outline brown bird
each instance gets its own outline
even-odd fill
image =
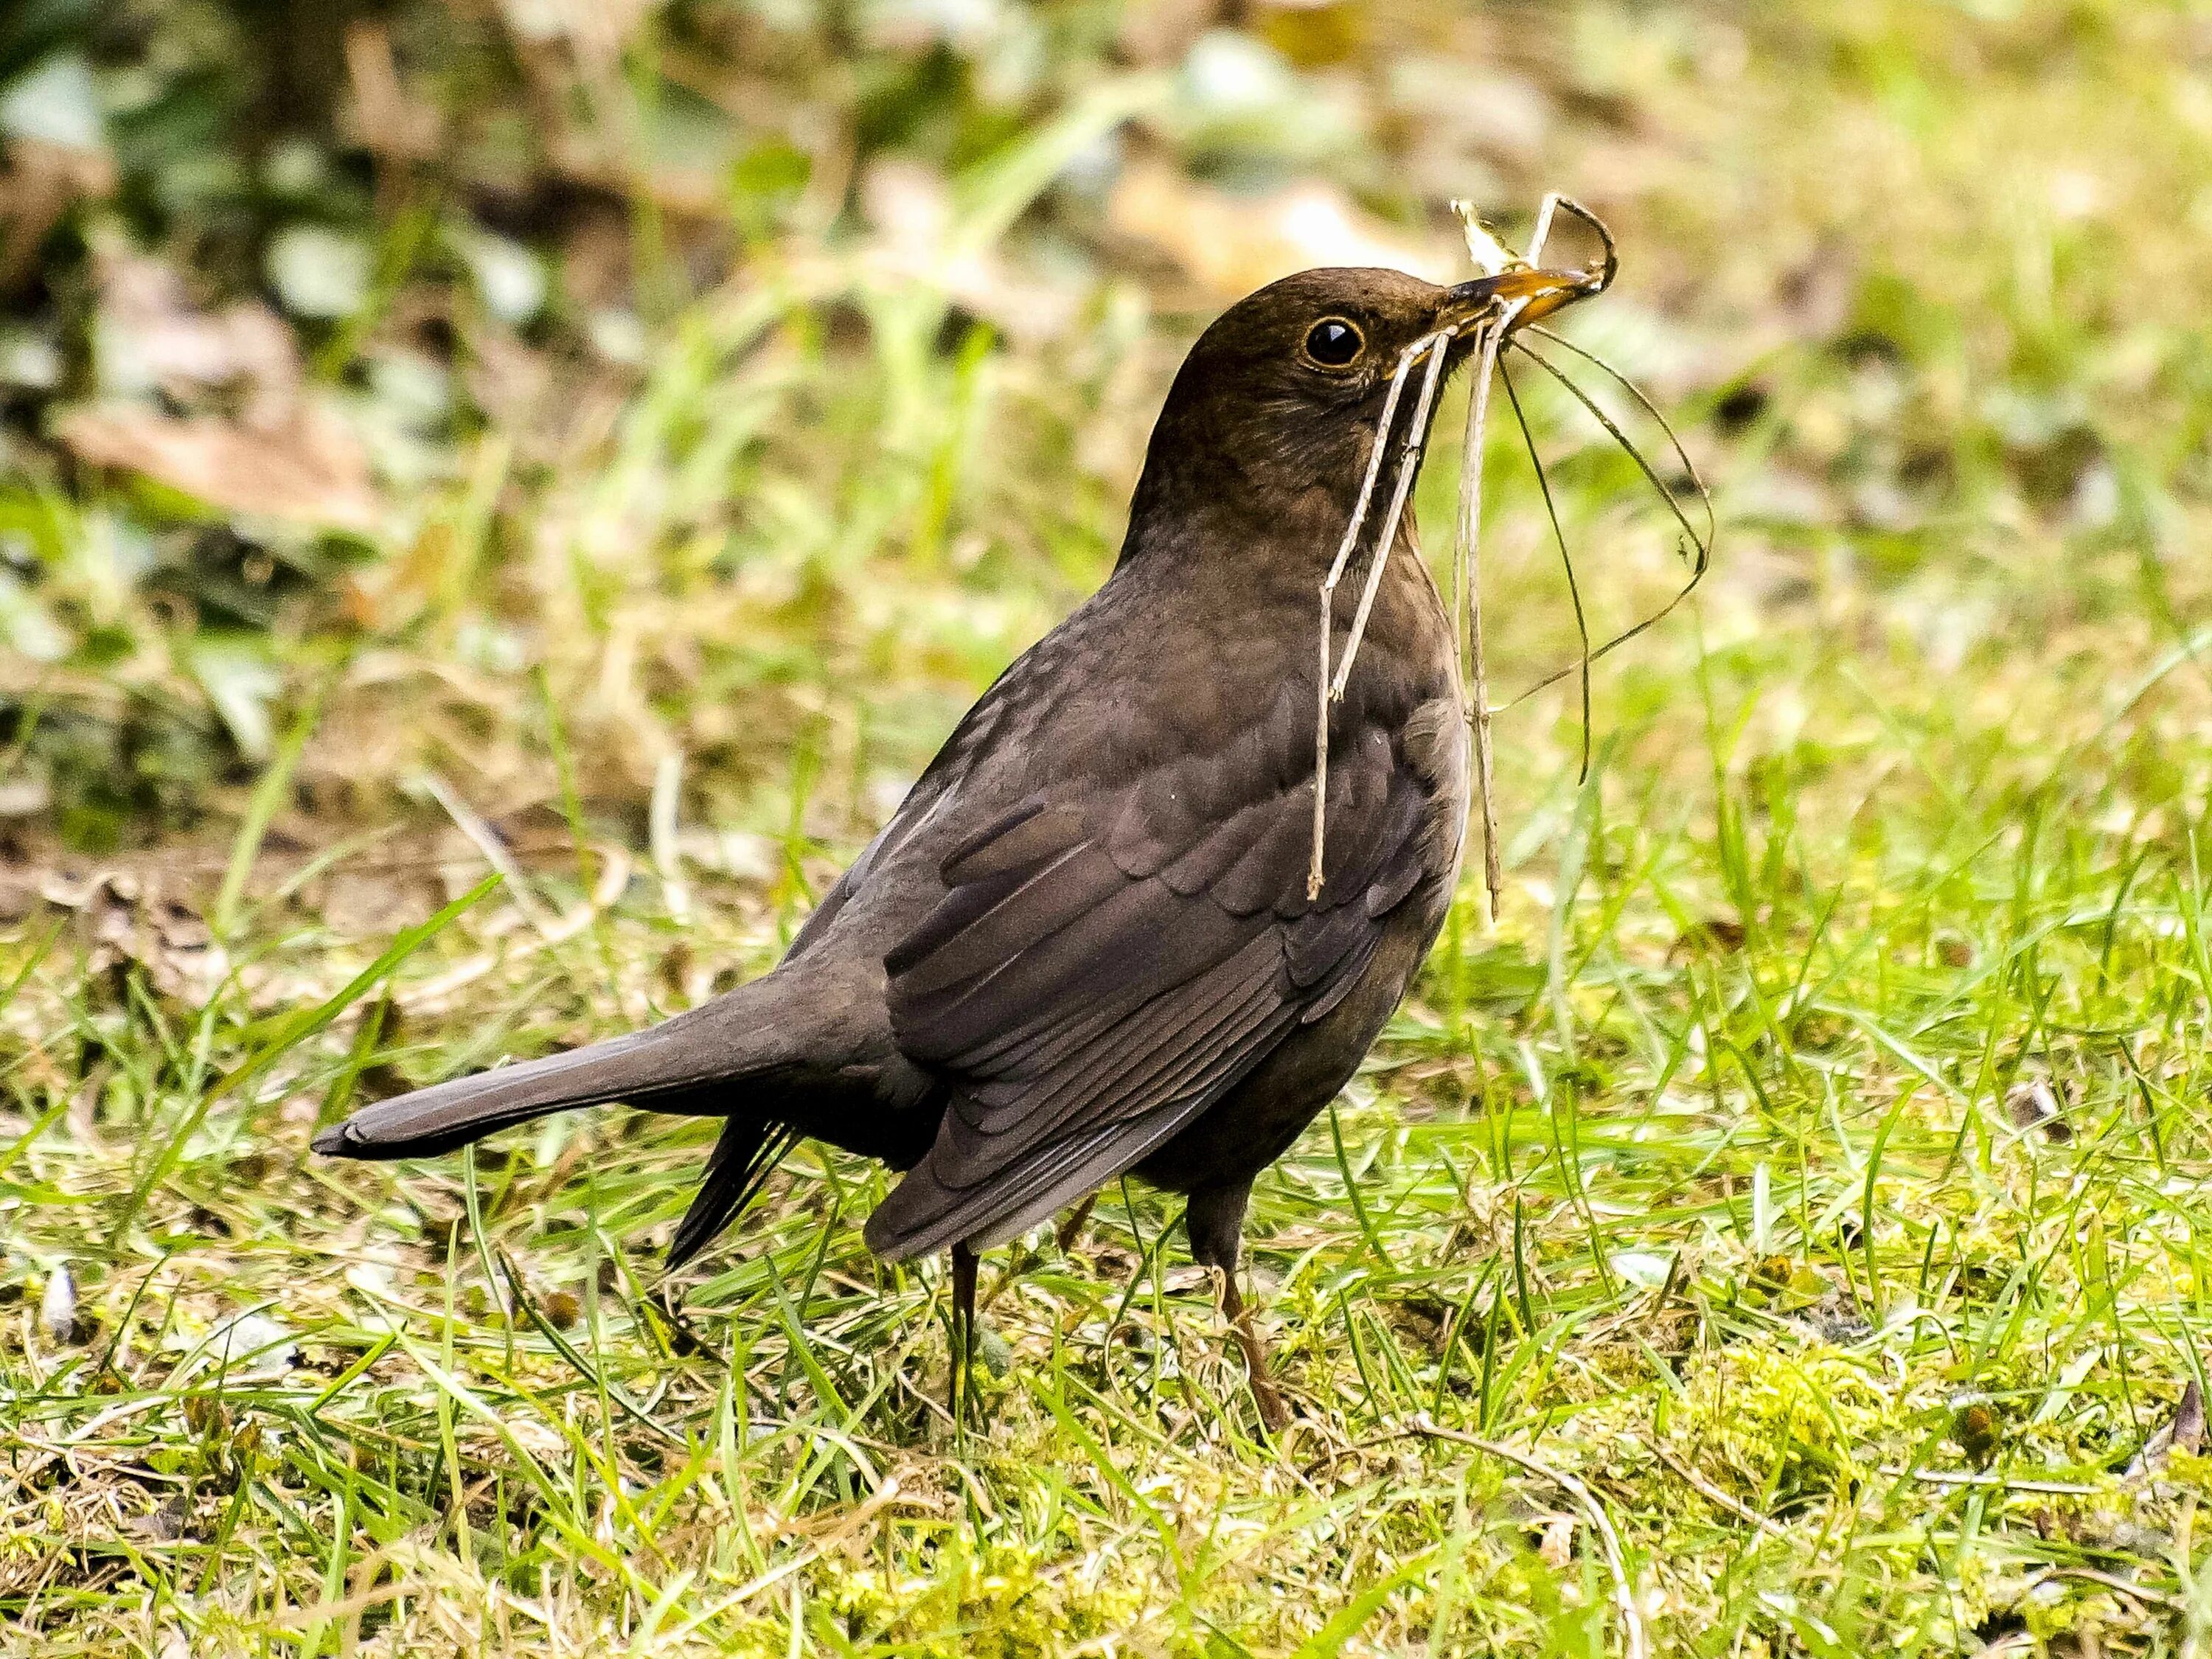
[[[668,1258],[680,1266],[726,1226],[796,1139],[811,1136],[906,1172],[865,1226],[867,1246],[888,1260],[951,1249],[960,1341],[972,1331],[975,1252],[1014,1237],[1127,1173],[1184,1195],[1191,1255],[1223,1274],[1221,1293],[1270,1427],[1287,1419],[1237,1285],[1241,1231],[1251,1185],[1348,1080],[1430,950],[1453,893],[1468,810],[1468,732],[1450,621],[1406,521],[1391,544],[1355,668],[1328,720],[1326,868],[1312,890],[1319,588],[1352,515],[1395,367],[1419,337],[1488,314],[1500,296],[1534,291],[1526,270],[1443,289],[1388,270],[1315,270],[1284,279],[1238,302],[1204,332],[1180,368],[1152,434],[1115,570],[1091,599],[1010,666],[961,721],[888,824],[832,889],[773,972],[650,1030],[375,1103],[316,1138],[319,1152],[369,1159],[434,1155],[556,1109],[609,1102],[726,1121]],[[1334,598],[1333,660],[1341,660],[1362,584],[1347,581]]]

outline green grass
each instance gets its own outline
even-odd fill
[[[859,1242],[880,1173],[803,1148],[742,1226],[676,1285],[657,1268],[711,1127],[611,1112],[553,1121],[459,1158],[389,1169],[313,1160],[312,1127],[406,1083],[620,1030],[763,969],[980,684],[1104,572],[1133,450],[1193,319],[1104,300],[1057,346],[966,345],[942,298],[831,258],[696,302],[597,428],[497,432],[460,451],[413,532],[359,567],[362,624],[277,636],[287,692],[272,760],[205,790],[203,820],[128,858],[137,889],[26,912],[1,933],[0,1608],[22,1654],[1616,1654],[1629,1639],[1605,1534],[1655,1654],[2201,1653],[2212,1601],[2195,1513],[2212,1475],[2201,1448],[2129,1473],[2201,1367],[2207,1335],[2212,709],[2201,205],[2212,180],[2187,20],[2136,6],[1957,9],[1898,4],[1727,27],[1698,13],[1585,11],[1549,43],[1579,88],[1547,179],[1606,207],[1624,244],[1623,284],[1573,328],[1653,383],[1716,482],[1723,544],[1697,606],[1602,665],[1589,780],[1569,686],[1499,722],[1508,895],[1494,931],[1472,879],[1416,991],[1343,1099],[1260,1185],[1248,1234],[1267,1331],[1301,1422],[1270,1444],[1166,1200],[1113,1188],[1067,1255],[1044,1236],[988,1261],[981,1425],[951,1429],[942,1273],[874,1264]],[[62,611],[109,604],[151,643],[124,668],[46,674],[38,693],[57,726],[183,694],[186,639],[97,578],[106,535],[143,505],[102,489],[22,485],[9,511],[51,538]],[[1524,376],[1588,591],[1615,625],[1667,588],[1673,550],[1632,469]],[[1571,636],[1534,486],[1506,430],[1492,438],[1493,673],[1510,690],[1564,660]],[[1432,550],[1447,545],[1455,410],[1420,503]],[[963,198],[996,234],[1023,174],[1001,166]],[[504,886],[440,797],[495,819]],[[96,866],[34,841],[42,875]],[[216,919],[216,954],[164,895]]]

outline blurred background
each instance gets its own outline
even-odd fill
[[[211,840],[218,866],[257,773],[310,708],[316,732],[274,815],[275,846],[404,825],[452,837],[447,791],[518,849],[568,843],[555,751],[594,831],[645,848],[659,787],[663,861],[772,877],[795,824],[845,847],[867,833],[973,693],[1109,569],[1151,417],[1182,347],[1222,304],[1293,268],[1379,261],[1443,277],[1463,265],[1446,201],[1469,197],[1515,239],[1543,190],[1568,190],[1608,217],[1623,245],[1622,282],[1570,331],[1650,390],[1714,479],[1727,533],[1702,611],[1706,646],[1797,635],[1967,696],[2076,624],[2122,608],[2135,631],[2170,628],[2204,458],[2203,261],[2212,27],[2184,8],[2114,3],[1692,5],[737,0],[27,0],[0,24],[0,834],[19,869]],[[1673,575],[1671,542],[1632,470],[1557,397],[1530,388],[1600,621],[1626,622]],[[1506,686],[1562,660],[1570,613],[1514,434],[1494,436],[1493,615]],[[1580,743],[1569,694],[1514,716],[1508,794],[1541,795]],[[1616,658],[1601,681],[1601,723],[1674,698],[1686,627]],[[1423,494],[1431,549],[1444,545],[1457,420],[1448,413]]]
[[[1603,1652],[1609,1580],[1558,1493],[1467,1443],[1516,1438],[1584,1476],[1618,1519],[1660,1651],[2156,1653],[2212,1621],[2189,1517],[2206,1491],[2202,1376],[2208,987],[2203,833],[2212,794],[2212,14],[2141,0],[1808,0],[1796,5],[1327,0],[16,0],[0,7],[0,1612],[73,1653],[608,1650],[971,1653],[979,1627],[1155,1652]],[[988,1298],[988,1431],[948,1439],[935,1269],[882,1268],[857,1238],[881,1172],[802,1149],[698,1273],[671,1291],[658,1269],[713,1126],[593,1112],[416,1166],[334,1165],[307,1153],[314,1125],[419,1081],[626,1030],[764,968],[985,684],[1106,576],[1158,400],[1195,332],[1252,287],[1319,263],[1467,271],[1449,199],[1471,198],[1516,243],[1547,189],[1587,202],[1619,237],[1620,282],[1560,324],[1665,410],[1714,491],[1720,544],[1696,601],[1597,666],[1589,732],[1571,678],[1498,721],[1505,902],[1494,930],[1470,881],[1419,983],[1340,1104],[1259,1184],[1249,1231],[1255,1283],[1315,1458],[1297,1472],[1239,1427],[1243,1378],[1158,1196],[1112,1194],[1069,1251],[1027,1246]],[[1517,380],[1596,633],[1662,604],[1684,574],[1672,526],[1631,459],[1525,365]],[[1507,697],[1574,659],[1574,611],[1522,437],[1500,414],[1482,457],[1492,684]],[[1432,557],[1448,551],[1464,387],[1449,394],[1418,504]],[[1625,394],[1574,366],[1671,477],[1671,452]]]

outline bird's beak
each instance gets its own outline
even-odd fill
[[[1604,289],[1614,274],[1610,258],[1603,264],[1576,271],[1522,266],[1458,284],[1448,289],[1437,315],[1437,326],[1464,329],[1517,301],[1522,303],[1511,319],[1512,328],[1536,321]]]

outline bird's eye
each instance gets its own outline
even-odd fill
[[[1364,347],[1364,337],[1357,325],[1344,319],[1330,317],[1314,324],[1304,339],[1305,352],[1317,365],[1334,368],[1347,367],[1358,359]]]

